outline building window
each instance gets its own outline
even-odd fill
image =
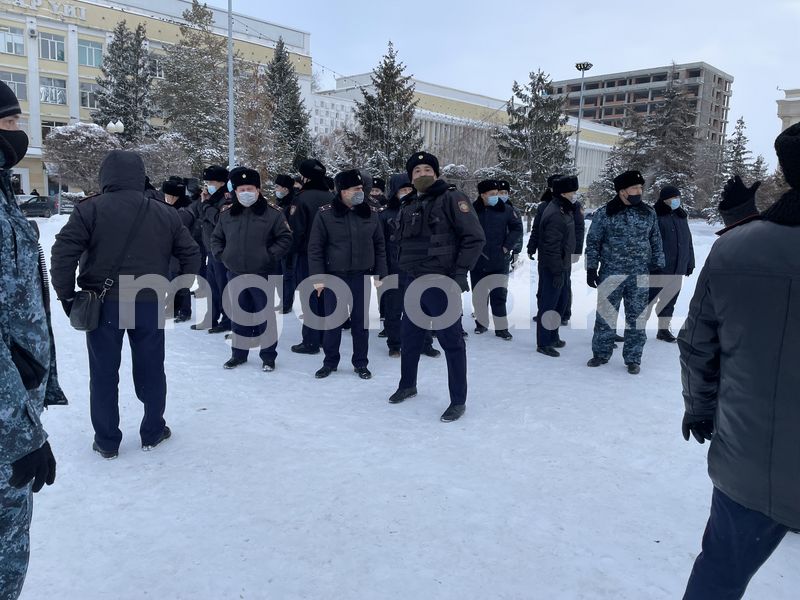
[[[102,62],[102,43],[92,41],[79,39],[78,44],[79,64],[83,66],[87,66],[99,68]]]
[[[23,56],[24,54],[24,43],[23,30],[15,27],[0,25],[0,52]]]
[[[43,141],[54,128],[68,125],[64,122],[50,121],[41,121],[42,137]]]
[[[65,61],[65,46],[64,37],[55,34],[43,33],[39,33],[40,41],[40,58],[43,59],[61,61]]]
[[[47,77],[40,77],[40,102],[50,104],[66,105],[66,80],[62,79]]]
[[[150,73],[153,78],[160,79],[164,79],[163,60],[156,58],[151,55],[149,62]]]
[[[94,109],[98,108],[97,93],[100,88],[99,84],[80,82],[80,99],[81,107],[85,108]]]
[[[4,82],[12,89],[19,100],[28,100],[27,87],[27,78],[25,74],[6,71],[0,71],[0,81]]]
[[[635,92],[633,96],[633,100],[634,102],[645,101],[649,99],[649,92],[647,91],[642,91],[640,92]]]
[[[687,78],[697,78],[701,77],[701,70],[699,69],[692,69],[687,72]]]

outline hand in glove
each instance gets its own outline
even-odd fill
[[[59,300],[67,317],[69,317],[71,312],[74,301],[74,297],[69,299]]]
[[[686,274],[687,277],[692,275],[694,271],[694,267],[689,267]]]
[[[719,208],[725,209],[744,204],[754,199],[757,191],[761,184],[758,180],[750,187],[745,186],[740,176],[735,174],[734,178],[728,180],[723,189],[722,196],[722,201]]]
[[[592,288],[597,288],[599,283],[599,277],[597,269],[587,269],[587,285]]]
[[[528,252],[528,256],[531,261],[535,261],[535,257],[534,253],[530,252]]]
[[[51,450],[49,442],[45,442],[40,448],[26,455],[12,463],[12,475],[9,480],[9,485],[16,488],[23,488],[33,479],[33,492],[39,492],[45,483],[53,485],[56,475],[56,462]]]
[[[559,274],[553,276],[552,284],[555,289],[559,290],[563,288],[564,284],[564,277],[563,273],[559,273]]]
[[[453,279],[458,285],[462,292],[469,292],[470,288],[468,283],[466,274],[457,273],[453,275]]]
[[[682,427],[683,438],[688,441],[690,434],[694,436],[698,443],[702,444],[707,440],[711,440],[714,432],[714,422],[713,417],[702,416],[697,416],[685,413],[683,418]]]

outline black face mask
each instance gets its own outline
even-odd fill
[[[0,130],[0,151],[3,157],[3,163],[0,167],[10,169],[21,161],[24,157],[27,151],[29,142],[27,134],[21,130]]]
[[[642,196],[640,195],[629,195],[627,198],[627,202],[632,206],[636,206],[642,203]]]

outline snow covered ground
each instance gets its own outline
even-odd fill
[[[445,360],[422,358],[418,397],[394,407],[385,402],[399,380],[399,359],[389,359],[384,341],[371,334],[371,381],[359,381],[344,358],[341,370],[323,382],[313,378],[322,356],[294,356],[288,347],[299,340],[299,322],[293,315],[286,320],[275,373],[261,373],[257,359],[232,372],[220,368],[230,353],[220,336],[191,331],[186,323],[167,332],[168,420],[174,437],[150,454],[140,451],[138,433],[141,407],[133,392],[127,353],[121,370],[122,444],[119,460],[105,461],[93,453],[88,406],[88,370],[84,336],[72,329],[55,301],[53,309],[61,382],[72,405],[47,411],[44,419],[58,463],[57,483],[36,496],[32,534],[32,557],[23,600],[234,599],[679,599],[699,547],[712,492],[705,461],[707,446],[684,442],[680,432],[682,409],[677,347],[649,339],[640,377],[627,375],[619,352],[605,368],[589,370],[591,329],[584,327],[562,332],[568,344],[557,361],[535,353],[534,330],[517,330],[511,344],[489,334],[468,337],[470,388],[467,415],[456,423],[444,424],[437,419],[447,404]],[[790,535],[751,583],[748,598],[776,600],[796,598],[800,579],[800,536]],[[576,327],[595,305],[580,264],[575,267]],[[697,222],[692,227],[701,265],[714,239],[712,228]],[[529,266],[523,263],[512,285],[517,307],[526,306]],[[46,254],[66,216],[39,221]],[[685,316],[695,278],[687,281],[677,312]],[[342,356],[349,355],[349,335],[344,335]]]

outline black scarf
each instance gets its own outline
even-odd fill
[[[764,220],[783,225],[792,226],[800,226],[800,190],[792,189],[787,192],[775,203],[762,213],[761,218]]]

